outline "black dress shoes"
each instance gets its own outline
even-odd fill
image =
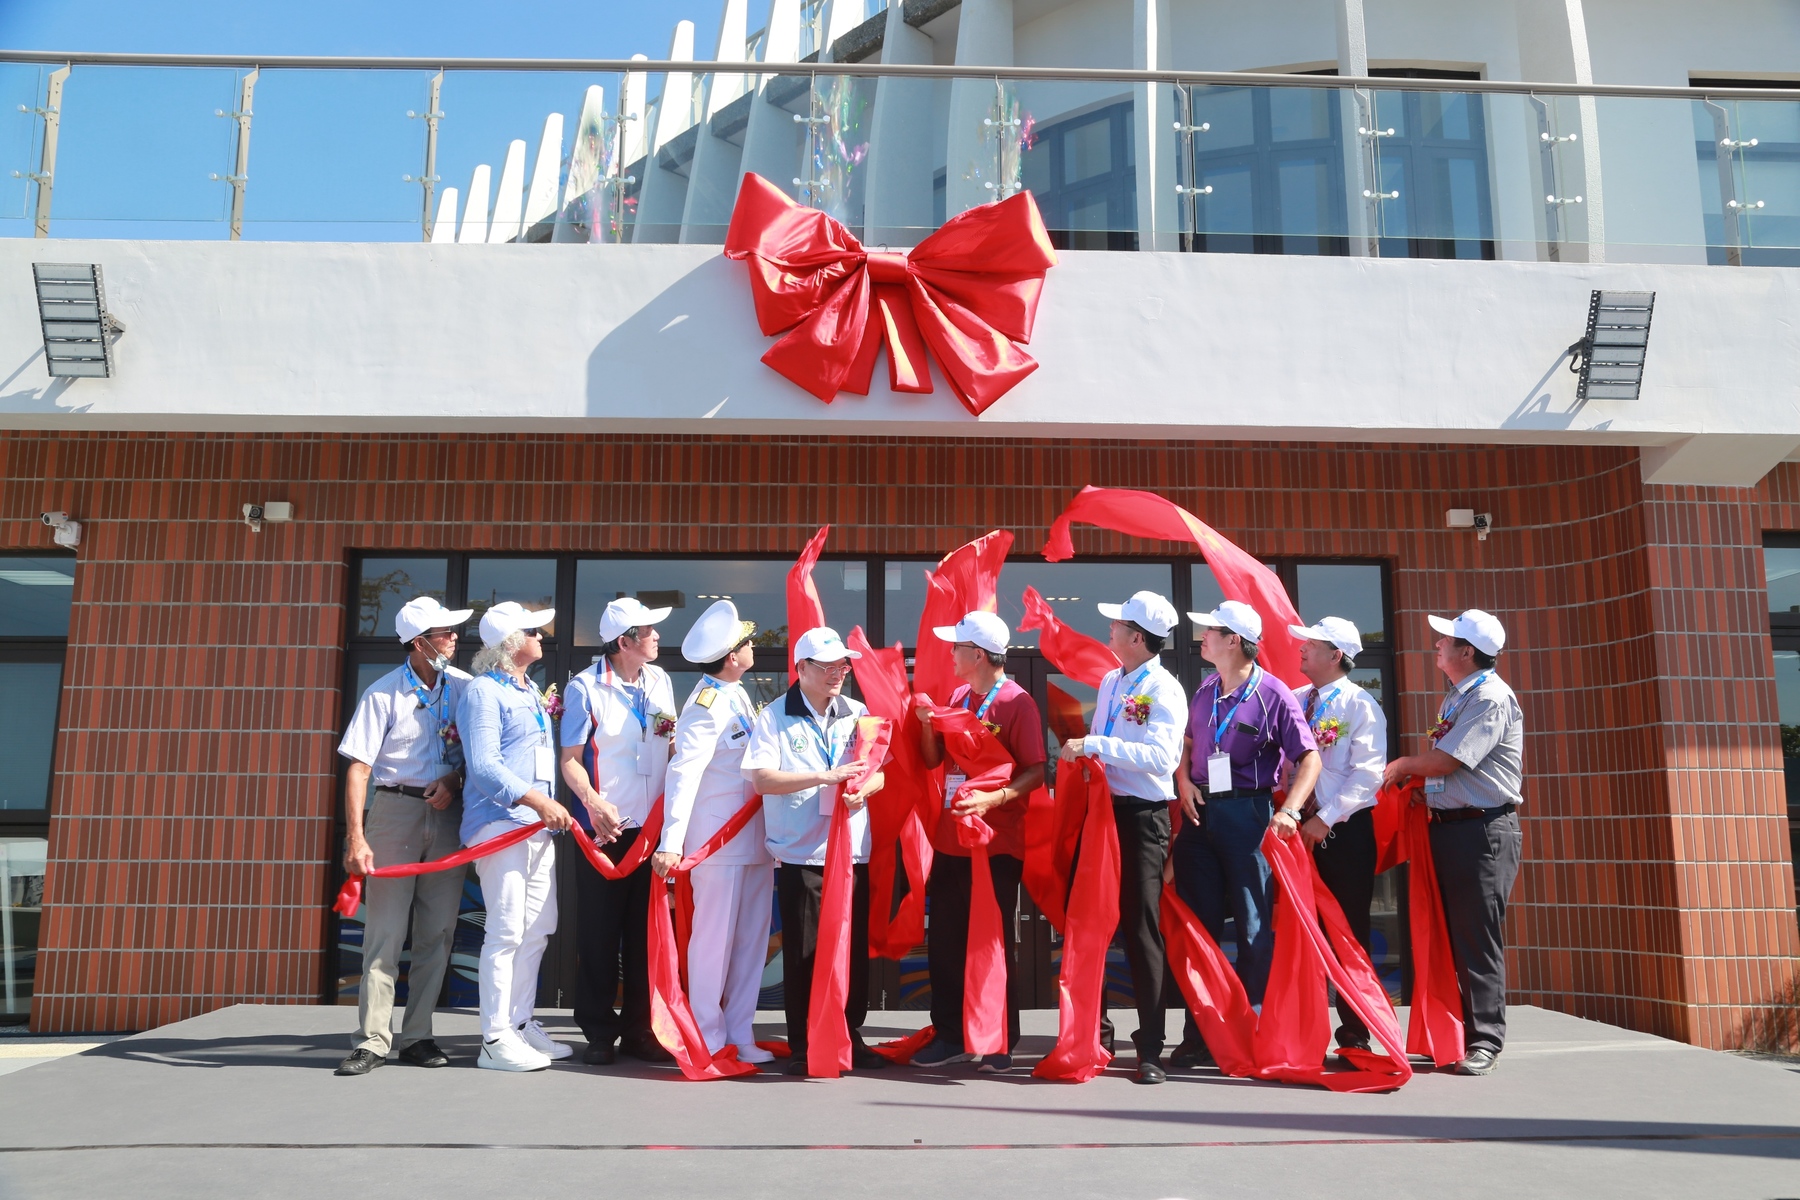
[[[1495,1051],[1485,1048],[1478,1048],[1469,1052],[1453,1069],[1456,1074],[1472,1076],[1487,1076],[1496,1068],[1498,1055]]]
[[[1143,1058],[1138,1063],[1134,1078],[1134,1083],[1150,1085],[1165,1083],[1167,1077],[1166,1071],[1158,1060],[1153,1058]]]
[[[792,1054],[784,1070],[786,1075],[805,1077],[808,1072],[807,1060],[804,1051]]]
[[[624,1053],[645,1062],[662,1063],[673,1061],[673,1057],[651,1033],[646,1033],[622,1039],[619,1048]]]
[[[1174,1050],[1169,1059],[1169,1068],[1177,1070],[1190,1070],[1198,1067],[1216,1065],[1209,1049],[1204,1042],[1190,1042],[1184,1041]]]
[[[357,1049],[342,1061],[334,1073],[340,1076],[356,1076],[365,1075],[385,1063],[385,1058],[365,1049]]]
[[[852,1044],[852,1068],[858,1070],[882,1070],[892,1065],[889,1060],[858,1040]]]
[[[427,1068],[438,1068],[447,1066],[450,1061],[432,1039],[422,1039],[403,1048],[398,1055],[400,1061],[410,1065]]]
[[[588,1065],[613,1065],[617,1059],[617,1050],[612,1043],[590,1042],[583,1054],[582,1061]]]

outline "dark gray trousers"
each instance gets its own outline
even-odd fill
[[[1485,1048],[1498,1054],[1504,1044],[1506,987],[1504,925],[1507,900],[1516,880],[1522,856],[1522,835],[1517,811],[1496,817],[1430,825],[1430,842],[1463,1003],[1466,1051]]]

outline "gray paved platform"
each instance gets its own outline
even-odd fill
[[[1481,1080],[1422,1073],[1399,1094],[1358,1096],[1195,1073],[1156,1088],[1136,1087],[1122,1069],[1080,1087],[981,1075],[965,1064],[929,1071],[901,1067],[827,1083],[772,1075],[695,1085],[663,1067],[566,1065],[523,1077],[475,1070],[476,1021],[464,1011],[439,1014],[439,1041],[457,1062],[438,1072],[390,1065],[363,1079],[333,1076],[355,1018],[349,1008],[239,1006],[38,1064],[0,1078],[0,1194],[8,1197],[357,1196],[382,1194],[677,1197],[932,1196],[967,1190],[988,1197],[1432,1197],[1545,1196],[1800,1197],[1800,1070],[1793,1064],[1737,1058],[1532,1008],[1513,1008],[1511,1038],[1497,1074]],[[1049,1048],[1055,1013],[1026,1013],[1025,1063]],[[898,1036],[917,1027],[923,1014],[879,1013],[867,1031]],[[564,1013],[550,1013],[545,1024],[579,1043]]]

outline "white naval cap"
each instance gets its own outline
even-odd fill
[[[1314,640],[1327,642],[1343,652],[1352,661],[1363,651],[1360,633],[1354,623],[1347,619],[1328,615],[1311,626],[1290,625],[1289,629],[1294,636],[1303,640]]]
[[[1483,610],[1469,609],[1452,619],[1429,614],[1428,621],[1437,632],[1467,641],[1487,655],[1494,656],[1500,654],[1505,642],[1505,632],[1500,620]]]
[[[609,603],[602,614],[599,626],[599,634],[603,643],[612,642],[630,629],[643,626],[652,626],[667,618],[673,610],[669,607],[650,609],[635,597],[621,597]]]
[[[794,658],[796,663],[808,659],[827,663],[863,657],[860,653],[847,648],[836,631],[828,627],[820,626],[808,631],[799,638],[794,647]]]
[[[710,606],[688,631],[681,645],[682,656],[690,662],[698,664],[713,663],[723,658],[753,634],[756,627],[754,623],[740,619],[735,605],[729,599],[720,599]]]
[[[969,642],[991,653],[1003,655],[1007,653],[1010,632],[1006,623],[994,613],[977,610],[969,613],[956,624],[952,626],[933,627],[934,634],[941,640],[952,643]]]
[[[479,628],[482,642],[485,647],[497,646],[513,633],[540,628],[552,621],[555,614],[555,609],[529,611],[516,601],[503,601],[489,607],[482,617]]]
[[[1122,604],[1101,603],[1096,606],[1101,615],[1109,619],[1132,623],[1159,637],[1167,637],[1176,626],[1178,619],[1176,611],[1170,601],[1156,593],[1147,590],[1138,592]]]
[[[1261,615],[1250,605],[1241,601],[1226,600],[1210,613],[1189,612],[1188,616],[1194,623],[1205,627],[1220,628],[1236,633],[1246,642],[1258,643],[1262,640],[1263,628]]]
[[[458,627],[467,622],[472,615],[472,609],[448,610],[433,596],[420,596],[408,602],[396,613],[395,626],[400,642],[407,643],[432,629]]]

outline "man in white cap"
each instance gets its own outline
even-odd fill
[[[1210,613],[1189,612],[1189,618],[1201,628],[1200,655],[1217,669],[1198,689],[1191,707],[1178,784],[1184,822],[1171,856],[1176,889],[1215,940],[1223,941],[1226,917],[1235,921],[1236,945],[1234,968],[1253,1007],[1262,1005],[1272,960],[1272,872],[1259,847],[1272,822],[1281,836],[1293,836],[1320,769],[1320,756],[1292,691],[1257,664],[1263,632],[1260,615],[1249,604],[1227,599]],[[1185,1015],[1183,1039],[1171,1061],[1176,1067],[1188,1068],[1205,1058],[1205,1046],[1191,1012]],[[1272,797],[1284,760],[1295,767],[1283,807],[1276,811]]]
[[[849,650],[835,630],[820,626],[800,636],[793,649],[799,679],[780,702],[765,706],[754,724],[741,768],[754,789],[763,796],[767,849],[778,864],[776,886],[782,933],[783,980],[791,1074],[805,1074],[809,1011],[831,806],[840,800],[849,808],[849,832],[854,864],[850,959],[845,1015],[852,1041],[852,1066],[858,1069],[881,1069],[888,1062],[865,1045],[859,1031],[867,1013],[869,884],[867,867],[870,839],[866,801],[882,787],[883,777],[878,771],[859,794],[838,789],[861,772],[861,763],[849,760],[857,719],[866,713],[865,705],[840,693],[858,652]]]
[[[1300,833],[1312,848],[1318,872],[1343,909],[1352,930],[1366,952],[1371,949],[1371,914],[1377,856],[1373,812],[1387,759],[1387,718],[1376,698],[1347,677],[1363,647],[1358,628],[1347,619],[1327,615],[1314,625],[1288,627],[1301,642],[1300,666],[1310,683],[1295,693],[1319,751],[1322,770],[1303,813]],[[1341,994],[1336,1001],[1340,1021],[1335,1040],[1340,1048],[1369,1049],[1369,1031]]]
[[[654,626],[669,616],[671,608],[649,608],[630,596],[608,603],[599,622],[601,657],[569,681],[561,721],[561,773],[580,801],[575,816],[616,863],[631,851],[657,798],[663,795],[676,707],[668,674],[653,664],[659,653],[659,635]],[[576,867],[578,971],[572,1013],[588,1042],[583,1061],[593,1066],[614,1063],[618,1050],[644,1061],[668,1061],[671,1057],[652,1033],[648,976],[647,920],[651,874],[648,860],[623,880],[608,880],[584,858]],[[614,1007],[623,976],[623,1009]]]
[[[674,751],[667,773],[664,826],[652,870],[666,879],[685,855],[694,853],[755,796],[741,769],[756,711],[741,680],[754,664],[754,623],[740,619],[733,602],[721,598],[707,610],[684,637],[681,654],[704,671],[677,720]],[[760,806],[742,831],[690,872],[694,908],[686,962],[690,1007],[709,1052],[717,1054],[726,1044],[735,1045],[739,1062],[769,1062],[773,1055],[755,1045],[753,1023],[767,951],[774,878]]]
[[[1160,927],[1160,902],[1171,835],[1169,805],[1176,797],[1174,781],[1189,707],[1178,680],[1162,666],[1159,656],[1177,622],[1176,610],[1167,599],[1151,591],[1139,591],[1123,604],[1098,604],[1099,613],[1111,620],[1107,644],[1123,665],[1107,674],[1100,685],[1089,735],[1063,743],[1060,758],[1067,763],[1088,755],[1101,761],[1113,799],[1121,866],[1120,930],[1131,972],[1140,1026],[1133,1036],[1138,1058],[1135,1081],[1144,1084],[1160,1084],[1167,1078],[1161,1059],[1165,1041],[1165,952]],[[1109,1018],[1103,1022],[1102,1039],[1110,1047],[1113,1033]]]
[[[479,973],[479,1004],[483,1041],[477,1067],[506,1071],[536,1071],[572,1054],[571,1047],[552,1041],[533,1014],[542,955],[557,924],[554,834],[569,829],[573,818],[555,798],[555,734],[541,693],[526,672],[542,655],[542,627],[554,619],[554,609],[532,611],[511,600],[490,606],[479,622],[483,648],[476,656],[457,716],[464,743],[467,775],[461,836],[465,845],[475,845],[541,821],[545,827],[523,841],[475,860],[486,909]]]
[[[1442,635],[1436,642],[1436,664],[1452,686],[1428,735],[1431,749],[1390,762],[1383,778],[1393,784],[1415,775],[1425,779],[1424,798],[1431,811],[1430,843],[1464,1007],[1465,1057],[1454,1069],[1469,1076],[1491,1073],[1505,1041],[1505,911],[1522,858],[1522,836],[1517,811],[1521,804],[1523,717],[1516,695],[1496,672],[1497,657],[1506,642],[1501,621],[1485,611],[1470,609],[1453,619],[1430,615],[1430,626]]]
[[[455,851],[459,843],[463,755],[454,718],[469,676],[451,665],[460,626],[472,616],[471,610],[449,610],[430,596],[410,600],[396,615],[396,633],[409,654],[401,666],[377,679],[361,697],[338,750],[351,761],[345,783],[346,842],[344,864],[348,873],[367,875],[373,868],[439,859]],[[446,972],[463,889],[464,871],[456,870],[409,877],[367,879],[363,908],[363,972],[359,990],[359,1025],[353,1050],[335,1072],[340,1075],[362,1075],[384,1063],[392,1042],[392,1015],[398,966],[410,926],[412,945],[399,1058],[424,1068],[448,1065],[432,1036],[433,1013]]]
[[[933,836],[934,855],[927,890],[932,922],[928,958],[934,1040],[911,1058],[914,1065],[927,1066],[965,1060],[963,1011],[972,879],[971,855],[958,839],[956,814],[979,815],[994,831],[989,847],[989,869],[1004,929],[1008,1034],[1007,1052],[982,1056],[978,1070],[1001,1074],[1011,1069],[1011,1052],[1019,1038],[1016,908],[1025,852],[1024,822],[1030,794],[1044,783],[1046,758],[1043,720],[1032,696],[1004,673],[1010,632],[1005,622],[993,613],[974,610],[953,626],[933,627],[934,636],[952,644],[954,671],[962,682],[949,697],[949,705],[974,712],[1011,756],[1015,768],[1008,784],[996,790],[974,791],[959,802],[955,795],[967,779],[967,768],[953,759],[946,771],[943,808]],[[932,727],[930,706],[918,707],[921,753],[927,767],[937,767],[945,758],[944,738]]]

